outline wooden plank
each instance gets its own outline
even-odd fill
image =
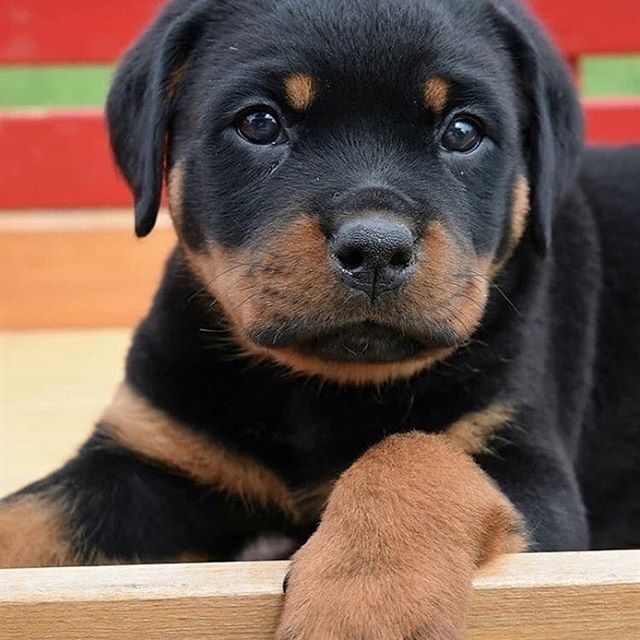
[[[590,143],[599,144],[621,144],[640,143],[640,98],[628,98],[608,99],[591,99],[585,102],[586,124],[586,136]],[[637,4],[640,8],[640,0]]]
[[[110,62],[115,60],[145,26],[163,3],[163,0],[111,0],[107,2],[91,2],[84,0],[0,0],[0,33],[5,34],[0,43],[0,63]],[[637,52],[640,48],[636,32],[640,21],[640,4],[635,0],[617,0],[607,3],[599,0],[527,0],[552,32],[556,40],[570,58],[585,53]]]
[[[41,214],[1,213],[0,221],[0,328],[58,327],[105,327],[130,326],[138,321],[148,308],[166,258],[174,242],[174,234],[167,219],[163,217],[154,233],[143,240],[135,239],[132,228],[132,214],[128,212],[87,212],[70,215],[55,211]]]
[[[0,209],[15,208],[52,208],[131,205],[131,197],[122,179],[116,172],[109,145],[101,111],[96,109],[69,110],[61,109],[0,112],[0,173],[3,177],[3,188],[0,192]],[[585,102],[589,141],[599,143],[640,142],[640,98],[589,100]]]
[[[0,613],[3,640],[85,640],[122,640],[136,637],[172,640],[272,640],[282,604],[281,587],[287,563],[230,563],[223,564],[136,566],[48,569],[6,570],[0,573]],[[640,634],[640,551],[614,551],[607,552],[518,555],[507,558],[482,572],[476,580],[470,620],[470,640],[633,640]]]
[[[0,0],[0,59],[0,63],[106,63],[114,61],[136,37],[158,10],[165,0],[110,0],[106,2],[90,0]]]
[[[574,58],[587,53],[597,54],[616,53],[640,53],[640,40],[638,36],[640,21],[640,2],[636,0],[616,0],[612,2],[601,0],[526,0],[531,7],[551,32],[555,41],[568,58]]]
[[[122,179],[117,173],[110,149],[102,111],[98,109],[43,109],[0,111],[0,173],[3,177],[3,187],[0,191],[0,208],[123,206],[131,204],[131,197]]]

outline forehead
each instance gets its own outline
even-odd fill
[[[468,81],[489,84],[505,75],[505,63],[496,52],[495,38],[487,15],[483,12],[484,0],[278,0],[251,13],[250,17],[242,21],[233,37],[235,46],[229,49],[229,57],[239,66],[253,66],[259,74],[283,75],[293,70],[308,73],[334,87],[351,89],[360,84],[373,89],[392,84],[423,82],[428,74],[446,75],[452,80]]]

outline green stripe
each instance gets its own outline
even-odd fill
[[[111,65],[67,65],[63,66],[31,67],[27,66],[0,66],[0,108],[33,106],[42,107],[98,106],[104,103],[113,70]],[[583,89],[585,95],[590,97],[609,96],[640,96],[640,54],[631,56],[593,56],[582,59]]]
[[[16,66],[0,66],[0,107],[22,107],[26,106],[45,107],[95,106],[103,104],[112,74],[112,65],[82,65],[80,66],[58,66],[38,67]]]
[[[590,97],[611,96],[640,96],[640,55],[630,55],[628,56],[598,56],[586,57],[582,62],[583,84],[583,91],[585,95]]]

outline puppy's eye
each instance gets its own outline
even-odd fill
[[[449,124],[442,137],[441,144],[444,149],[455,152],[464,153],[468,153],[476,149],[480,144],[484,138],[484,134],[481,124],[477,121],[467,116],[456,118]]]
[[[269,145],[278,142],[282,133],[282,127],[280,122],[276,115],[269,111],[262,109],[247,112],[243,115],[237,124],[236,129],[240,136],[252,144],[261,145]]]

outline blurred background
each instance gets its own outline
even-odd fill
[[[112,163],[101,110],[116,60],[162,4],[162,0],[0,0],[0,497],[45,474],[64,461],[86,437],[120,379],[131,329],[146,311],[174,236],[165,214],[151,236],[143,240],[134,239],[130,197]],[[567,57],[583,95],[590,143],[640,142],[640,0],[528,0]]]

